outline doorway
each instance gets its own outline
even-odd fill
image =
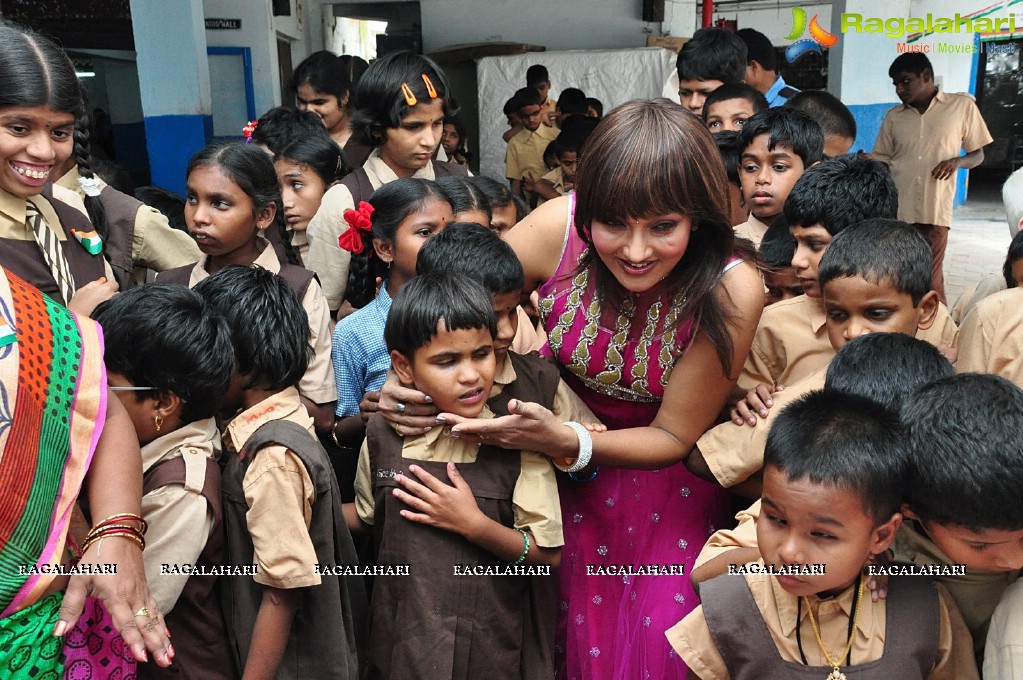
[[[336,54],[352,54],[360,56],[368,61],[388,53],[401,50],[409,50],[422,54],[422,28],[420,2],[346,2],[332,5],[335,22],[333,33],[326,37],[326,48]]]

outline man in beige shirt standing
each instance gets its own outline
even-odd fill
[[[951,222],[957,170],[976,167],[984,160],[983,147],[993,141],[979,110],[970,95],[944,93],[935,85],[932,65],[923,53],[906,53],[897,57],[888,70],[901,103],[887,112],[875,144],[872,157],[889,165],[899,193],[898,218],[914,225],[928,241],[932,249],[934,287],[943,303],[947,304],[942,271],[944,254]]]

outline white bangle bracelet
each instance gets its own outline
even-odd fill
[[[576,432],[579,442],[579,448],[578,455],[574,463],[567,467],[555,466],[561,470],[568,473],[573,473],[581,471],[588,466],[592,458],[592,438],[590,433],[582,424],[573,421],[563,422],[563,425],[572,429]]]

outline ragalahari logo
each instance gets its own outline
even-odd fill
[[[818,15],[815,14],[807,27],[807,13],[802,7],[793,7],[792,12],[792,32],[784,38],[787,40],[796,40],[785,50],[786,58],[789,63],[794,63],[807,54],[812,53],[822,54],[823,50],[834,46],[839,41],[839,36],[824,30],[818,23]],[[811,38],[799,39],[808,28]]]

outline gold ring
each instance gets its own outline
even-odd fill
[[[134,617],[150,617],[150,611],[146,605],[143,605],[139,610],[134,613]]]

